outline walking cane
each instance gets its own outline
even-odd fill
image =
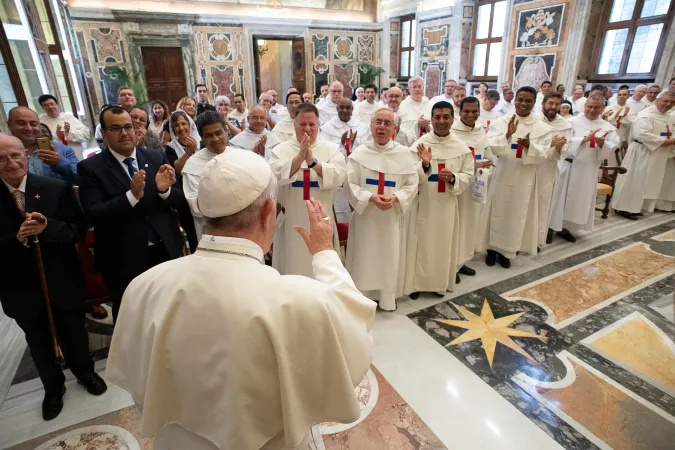
[[[46,305],[48,319],[55,355],[55,363],[59,365],[63,368],[66,365],[58,342],[58,338],[52,314],[51,305],[42,256],[41,250],[37,234],[33,236],[34,249],[40,276],[42,288]],[[38,217],[33,216],[36,221],[41,224],[44,224],[46,220],[44,216],[40,214]]]

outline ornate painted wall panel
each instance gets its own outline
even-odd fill
[[[196,82],[206,84],[210,98],[214,98],[218,95],[225,95],[232,99],[236,93],[243,93],[246,99],[250,102],[247,84],[248,76],[248,65],[249,57],[245,43],[243,29],[239,27],[211,27],[193,26],[195,57]]]
[[[389,24],[390,28],[390,69],[389,67],[390,75],[390,82],[393,81],[395,82],[397,77],[399,73],[399,57],[400,21],[392,19]]]
[[[546,1],[518,3],[513,9],[510,27],[511,31],[509,39],[506,72],[506,81],[510,82],[514,89],[528,85],[538,89],[543,81],[550,80],[554,85],[559,82],[558,78],[564,62],[569,33],[569,25],[574,7],[574,0],[550,0]]]
[[[343,95],[351,97],[352,93],[359,85],[358,62],[364,61],[378,66],[377,43],[376,32],[365,32],[338,30],[314,30],[310,29],[305,40],[306,53],[308,61],[306,61],[308,82],[308,87],[316,99],[320,94],[320,86],[336,80],[342,82],[344,86],[344,91]]]
[[[447,76],[447,65],[450,54],[449,50],[449,46],[451,22],[451,16],[433,21],[421,22],[419,26],[419,65],[420,63],[419,75],[425,79],[425,96],[430,98],[438,95],[442,92],[443,86]]]

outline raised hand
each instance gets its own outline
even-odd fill
[[[132,194],[139,202],[144,195],[145,182],[146,174],[145,170],[141,170],[136,172],[131,180],[130,187]]]
[[[426,131],[427,130],[430,123],[430,120],[426,119],[424,115],[422,115],[418,120],[418,127],[421,128]]]
[[[607,136],[609,132],[607,132],[602,135],[603,136],[597,137],[596,138],[596,142],[599,148],[602,148],[604,145],[606,137]]]
[[[167,191],[176,181],[176,177],[174,168],[168,164],[163,164],[159,169],[156,175],[155,179],[155,183],[157,187],[158,192],[163,193]]]
[[[424,166],[428,166],[430,164],[432,157],[432,152],[431,147],[425,147],[423,143],[419,143],[417,149],[417,153],[420,158],[422,161]]]
[[[185,141],[186,152],[190,155],[192,155],[198,151],[198,144],[196,140],[191,136],[188,136]]]
[[[518,124],[518,120],[516,120],[516,115],[514,114],[510,120],[507,127],[506,139],[509,140],[513,135],[516,132]]]
[[[313,162],[313,158],[312,151],[310,143],[310,139],[309,135],[305,132],[301,141],[301,151],[304,155],[305,161],[308,165],[312,163]]]
[[[56,139],[60,139],[61,134],[62,130],[62,128],[61,124],[58,124],[56,129],[56,133],[55,137]]]
[[[601,117],[602,117],[603,120],[607,120],[612,114],[613,111],[612,110],[608,110],[604,112],[603,112]]]
[[[587,135],[583,138],[581,144],[583,144],[590,141],[596,136],[594,135],[600,131],[600,129],[596,129],[594,130],[593,130]],[[597,137],[596,140],[597,142]]]
[[[566,138],[561,136],[553,136],[552,141],[551,140],[552,145],[557,151],[561,151],[562,147],[567,143]]]
[[[308,232],[305,228],[298,226],[293,227],[301,236],[305,242],[309,251],[312,255],[325,250],[333,250],[333,224],[331,219],[326,213],[322,204],[312,198],[306,201],[308,212],[310,229]]]
[[[253,152],[259,155],[264,157],[265,155],[265,149],[267,140],[267,136],[263,136],[255,143],[253,148]]]
[[[51,166],[55,166],[58,165],[61,159],[61,155],[56,151],[54,146],[50,145],[50,150],[38,149],[38,158],[45,163]]]
[[[241,129],[243,132],[246,128],[247,123],[246,122],[246,118],[243,118],[240,124],[241,125]]]
[[[517,139],[517,143],[526,149],[529,149],[530,141],[530,133],[528,133],[525,137]]]
[[[67,122],[65,122],[64,126],[64,130],[67,136],[67,133],[68,135],[71,127],[69,123]]]

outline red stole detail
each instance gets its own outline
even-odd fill
[[[445,163],[439,163],[438,166],[438,192],[441,193],[446,192],[446,184],[440,178],[440,173],[444,168],[445,170]]]
[[[308,169],[303,169],[303,200],[310,200],[310,170]]]
[[[384,195],[385,174],[381,172],[379,172],[378,185],[378,195]]]

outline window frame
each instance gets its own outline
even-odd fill
[[[612,80],[621,81],[654,81],[663,52],[666,40],[668,36],[675,6],[675,0],[671,0],[668,11],[663,15],[639,18],[646,0],[637,0],[631,19],[610,23],[610,16],[615,0],[610,0],[605,3],[600,19],[599,30],[596,36],[592,60],[593,73],[590,79],[594,81]],[[634,44],[635,36],[638,27],[651,25],[660,23],[664,24],[650,72],[642,73],[626,73],[631,52]],[[618,74],[598,74],[599,67],[606,35],[609,30],[627,29],[628,33],[626,39],[627,43],[623,52]]]
[[[400,17],[399,24],[399,40],[398,47],[399,51],[398,56],[399,60],[398,65],[397,81],[406,82],[414,75],[414,61],[411,60],[412,53],[415,52],[416,37],[413,33],[413,23],[415,22],[416,18],[415,14],[412,14]],[[403,22],[410,22],[410,47],[402,47],[403,29]],[[408,71],[409,75],[405,76],[401,75],[402,66],[401,61],[401,57],[404,51],[408,51]],[[409,74],[413,72],[413,75]]]
[[[487,73],[489,66],[490,46],[494,43],[502,43],[503,50],[503,41],[504,35],[496,38],[492,37],[492,34],[494,18],[495,4],[505,0],[481,0],[474,3],[474,10],[472,27],[471,44],[470,59],[469,64],[472,81],[496,82],[498,79],[498,75],[494,76],[488,76]],[[490,16],[488,28],[488,37],[481,39],[476,38],[478,15],[478,8],[491,3]],[[483,75],[478,75],[474,73],[475,46],[481,44],[487,44],[485,60],[485,67]],[[500,56],[500,65],[501,63],[501,54]]]

